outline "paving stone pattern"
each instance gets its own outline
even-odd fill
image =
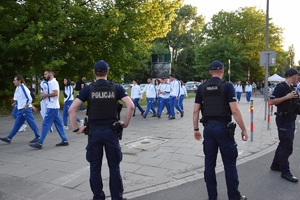
[[[145,119],[137,113],[132,119],[130,126],[124,132],[121,142],[123,157],[121,168],[124,186],[124,196],[129,199],[198,179],[203,177],[203,169],[204,157],[201,142],[195,140],[193,134],[192,117],[194,98],[184,100],[185,115],[182,119],[178,113],[175,120],[169,120],[164,112],[160,120],[150,115]],[[86,135],[77,135],[73,133],[71,128],[66,131],[70,145],[66,147],[56,147],[55,144],[61,141],[56,131],[48,134],[41,150],[35,150],[28,146],[29,142],[34,136],[32,129],[28,128],[26,132],[20,132],[12,139],[11,144],[0,143],[0,200],[49,200],[60,199],[65,200],[72,199],[85,200],[92,199],[92,194],[89,185],[89,165],[85,158],[87,139]],[[264,113],[265,103],[262,96],[253,99],[254,105],[254,124],[253,143],[250,139],[246,142],[241,140],[240,131],[238,127],[235,136],[239,151],[238,164],[243,163],[274,150],[278,141],[276,126],[274,120],[274,116],[271,115],[270,130],[267,130],[267,123],[264,119]],[[14,121],[13,117],[0,117],[0,137],[5,137],[12,128]],[[239,105],[250,137],[250,106],[243,97]],[[108,166],[104,157],[102,172],[105,193],[109,200],[108,176]],[[223,171],[222,161],[219,155],[217,165],[217,171]],[[42,121],[39,113],[35,113],[35,118],[40,129]],[[133,140],[137,143],[138,147],[129,145]],[[78,116],[84,118],[84,113],[78,111]],[[125,109],[123,109],[121,116],[124,120]]]

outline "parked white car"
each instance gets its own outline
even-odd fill
[[[187,92],[194,92],[195,93],[197,91],[198,87],[201,83],[199,82],[193,81],[189,81],[185,83],[185,85]]]

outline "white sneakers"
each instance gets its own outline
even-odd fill
[[[26,130],[27,125],[25,124],[24,123],[18,131],[21,132],[25,132]]]
[[[70,128],[68,126],[64,126],[64,129],[67,130]]]

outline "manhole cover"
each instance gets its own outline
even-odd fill
[[[138,139],[127,142],[124,143],[124,145],[130,148],[134,148],[145,149],[156,146],[160,144],[164,143],[168,141],[168,139],[155,137],[149,136],[145,136],[147,137],[138,138]]]

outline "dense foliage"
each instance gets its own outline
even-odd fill
[[[202,33],[203,42],[198,47],[196,51],[197,75],[201,77],[209,78],[209,75],[206,69],[210,62],[216,59],[222,61],[228,69],[230,58],[231,68],[231,81],[237,81],[239,80],[244,81],[248,80],[253,81],[260,81],[264,80],[264,67],[260,66],[260,52],[265,50],[265,35],[266,31],[265,26],[265,14],[260,10],[256,10],[255,7],[246,7],[233,12],[227,12],[221,11],[213,16],[211,21],[204,26]],[[278,27],[271,21],[269,23],[269,49],[276,51],[277,66],[282,66],[286,66],[287,58],[287,53],[282,48],[282,29]],[[270,68],[270,73],[273,74],[278,68],[277,67]],[[226,79],[228,79],[228,74],[226,74]]]
[[[2,0],[0,7],[0,83],[3,87],[12,89],[11,80],[15,74],[21,74],[26,77],[34,77],[40,78],[44,70],[49,68],[54,69],[60,80],[67,76],[74,80],[82,76],[92,77],[92,67],[95,62],[100,59],[106,60],[111,65],[110,78],[116,81],[120,81],[121,77],[131,70],[140,68],[147,63],[150,55],[151,43],[155,38],[164,37],[170,30],[170,25],[177,15],[173,12],[181,6],[183,0],[154,0],[150,1],[130,0],[104,0],[100,1],[92,0],[88,1],[80,0],[20,0],[16,1],[8,0]]]
[[[76,82],[82,76],[86,76],[88,80],[93,79],[92,70],[93,64],[100,59],[106,60],[111,67],[109,78],[118,82],[131,82],[132,78],[144,83],[151,74],[151,53],[160,54],[170,54],[172,58],[172,73],[184,81],[205,79],[209,77],[208,66],[211,61],[217,59],[224,63],[228,70],[229,58],[231,62],[231,81],[239,80],[262,81],[264,77],[264,67],[259,66],[260,51],[265,51],[266,17],[264,12],[253,7],[246,7],[230,12],[221,11],[213,16],[211,20],[205,24],[204,17],[198,14],[196,8],[190,5],[182,5],[183,0],[89,0],[1,0],[0,11],[0,87],[5,89],[0,91],[0,99],[11,98],[14,88],[12,82],[14,74],[22,74],[30,84],[35,79],[36,85],[42,77],[43,71],[49,68],[53,69],[60,84],[65,76]],[[286,52],[282,47],[282,29],[274,24],[270,18],[269,29],[269,49],[276,51],[276,66],[270,68],[270,74],[277,73],[282,76],[287,67],[294,66],[294,49],[292,45]],[[224,78],[228,79],[227,70]]]

